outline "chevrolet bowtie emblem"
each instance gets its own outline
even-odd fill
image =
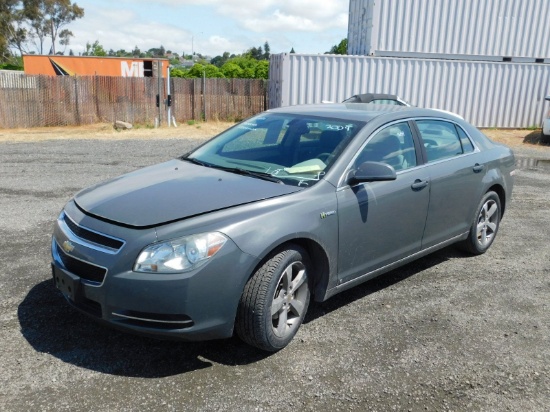
[[[75,248],[73,244],[68,240],[67,240],[63,242],[62,246],[63,250],[67,253],[71,253],[74,249]]]

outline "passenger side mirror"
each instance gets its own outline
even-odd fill
[[[352,184],[364,182],[387,181],[395,180],[397,178],[395,169],[391,166],[385,163],[368,161],[361,164],[357,169],[350,171],[348,178],[348,183]]]
[[[545,97],[545,100],[550,101],[550,95],[549,95]]]

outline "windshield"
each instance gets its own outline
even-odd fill
[[[286,184],[305,187],[313,185],[323,177],[347,144],[365,124],[364,122],[294,114],[264,113],[247,120],[224,132],[182,159],[189,160],[204,166],[220,168],[229,171]]]

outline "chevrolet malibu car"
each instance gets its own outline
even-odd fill
[[[473,254],[484,254],[494,241],[502,217],[510,201],[513,184],[514,158],[509,148],[492,142],[473,126],[457,117],[426,109],[394,106],[351,103],[286,107],[264,112],[232,127],[189,153],[170,161],[138,170],[79,192],[65,206],[57,220],[52,239],[52,267],[54,282],[72,306],[114,327],[143,334],[192,340],[227,338],[235,333],[245,342],[267,351],[279,351],[291,341],[302,323],[311,299],[321,302],[338,293],[455,242]]]

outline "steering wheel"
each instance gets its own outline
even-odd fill
[[[424,139],[424,147],[427,148],[438,146],[438,144],[435,140],[429,139]]]
[[[327,152],[324,153],[322,153],[316,156],[316,158],[321,160],[322,161],[326,164],[328,164],[331,159],[332,161],[333,153]]]

